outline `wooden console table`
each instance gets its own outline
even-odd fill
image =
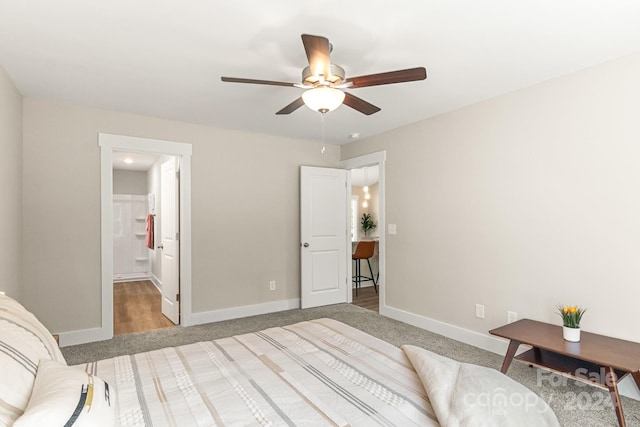
[[[513,359],[580,381],[608,390],[612,400],[620,427],[626,426],[618,391],[618,382],[630,373],[640,389],[640,344],[582,331],[580,342],[574,343],[565,341],[562,336],[563,327],[527,319],[522,319],[510,324],[488,331],[494,335],[508,339],[510,343],[501,369],[502,373],[506,373]],[[517,356],[515,354],[521,343],[533,347]]]

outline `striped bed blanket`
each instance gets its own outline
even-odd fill
[[[404,352],[395,346],[332,319],[319,319],[237,336],[109,359],[82,365],[83,369],[103,379],[116,389],[116,426],[292,426],[433,426],[438,424],[435,414],[419,378]]]

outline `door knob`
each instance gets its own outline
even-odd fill
[[[163,248],[163,244],[161,244],[157,246],[157,248],[163,250],[164,246]]]
[[[305,242],[303,245],[305,248],[308,247],[309,247],[309,243]]]

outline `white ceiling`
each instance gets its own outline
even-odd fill
[[[0,0],[0,61],[24,96],[50,99],[77,104],[203,124],[319,141],[322,134],[320,114],[304,107],[285,117],[274,113],[300,96],[300,88],[224,83],[219,78],[225,76],[299,82],[301,69],[308,64],[299,35],[305,33],[327,36],[334,45],[331,61],[345,68],[348,77],[420,66],[427,67],[427,81],[354,89],[352,93],[382,108],[380,112],[368,117],[344,106],[326,115],[326,143],[348,143],[350,133],[359,133],[363,139],[372,135],[635,52],[640,52],[640,0],[540,0],[533,2],[507,0],[393,1],[371,0],[296,2],[285,0],[238,0],[221,2],[209,0],[120,0],[98,1],[76,0]]]
[[[113,169],[123,170],[146,171],[150,169],[161,156],[152,154],[114,151],[112,154],[112,161]],[[131,162],[125,162],[126,158]]]

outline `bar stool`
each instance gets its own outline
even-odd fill
[[[354,253],[352,255],[352,260],[356,261],[356,272],[352,279],[352,281],[356,283],[356,296],[357,296],[360,285],[362,281],[372,281],[376,293],[378,292],[376,280],[373,274],[370,259],[374,254],[376,241],[359,241],[356,246]],[[360,262],[362,259],[366,259],[371,275],[370,277],[362,276],[361,271]]]

